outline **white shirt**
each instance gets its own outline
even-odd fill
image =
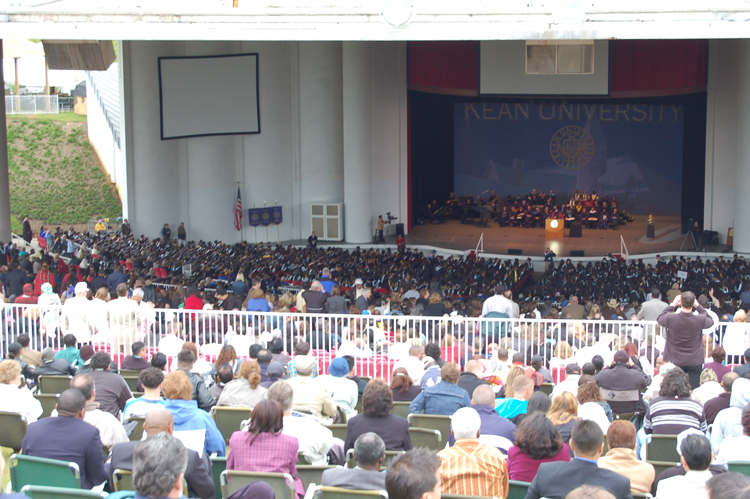
[[[0,411],[21,414],[25,419],[29,423],[35,422],[43,414],[43,409],[40,402],[33,396],[29,390],[10,385],[3,382],[0,386]]]
[[[725,465],[731,462],[743,462],[748,460],[748,448],[750,448],[750,436],[743,435],[741,436],[730,437],[723,440],[716,457],[716,463]]]
[[[99,429],[101,441],[103,446],[110,447],[118,443],[122,443],[130,441],[123,426],[117,418],[111,414],[98,409],[98,404],[95,404],[97,408],[92,410],[86,410],[83,420]]]
[[[299,443],[299,451],[311,460],[311,464],[318,466],[327,464],[327,454],[330,449],[333,442],[333,435],[331,430],[316,422],[314,418],[308,417],[284,416],[282,433],[291,436],[296,437]]]
[[[358,388],[357,383],[344,377],[337,377],[330,375],[323,375],[315,378],[315,382],[327,389],[334,402],[344,411],[348,419],[356,415],[357,411],[354,409],[357,403],[358,397]]]
[[[605,436],[610,424],[603,407],[596,402],[586,402],[586,403],[579,405],[577,414],[580,419],[593,421],[598,424]]]
[[[725,391],[724,390],[721,384],[715,381],[709,381],[704,383],[692,391],[690,398],[698,402],[702,405],[707,401],[718,396]]]
[[[683,476],[677,476],[662,480],[659,482],[656,493],[656,499],[706,499],[707,497],[705,482],[712,477],[712,473],[706,469],[702,471],[689,471]]]
[[[551,395],[551,399],[553,400],[564,392],[569,392],[576,396],[578,388],[578,382],[582,376],[578,374],[568,374],[565,380],[555,386],[552,391]]]
[[[413,356],[409,356],[395,363],[393,367],[393,371],[400,367],[404,368],[414,384],[418,383],[421,380],[424,373],[424,368],[421,360]]]
[[[748,329],[750,324],[738,322],[739,323],[731,323],[727,325],[723,338],[723,346],[727,355],[744,355],[744,351],[748,348],[750,348],[750,341],[748,338]]]
[[[482,316],[486,316],[488,313],[493,312],[504,313],[510,318],[514,318],[513,311],[513,306],[511,300],[502,295],[497,295],[497,294],[485,300],[482,310]]]

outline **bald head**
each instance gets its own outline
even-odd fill
[[[59,416],[66,417],[72,417],[80,419],[83,419],[85,411],[86,400],[83,394],[78,389],[72,388],[63,391],[58,400],[57,405],[57,409]]]
[[[149,438],[159,433],[164,432],[172,434],[174,425],[173,417],[171,412],[164,408],[161,407],[152,409],[148,412],[145,418],[143,428]]]
[[[476,387],[472,395],[472,405],[483,405],[493,407],[495,406],[495,393],[490,385],[481,385]]]
[[[731,393],[732,384],[733,384],[735,380],[739,378],[738,373],[731,371],[733,372],[726,373],[722,378],[722,385],[725,391],[726,392]]]

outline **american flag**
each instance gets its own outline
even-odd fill
[[[237,231],[241,231],[242,221],[242,202],[240,192],[240,188],[238,187],[236,204],[235,213],[235,227]]]

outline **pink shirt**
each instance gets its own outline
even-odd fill
[[[299,446],[297,438],[283,434],[259,433],[251,445],[252,434],[244,431],[236,431],[230,438],[226,469],[231,470],[261,472],[288,473],[294,476],[295,490],[299,497],[303,497],[305,493],[304,486],[297,476],[296,466]]]
[[[528,454],[523,453],[520,448],[514,445],[509,448],[507,459],[507,466],[510,480],[514,480],[526,482],[531,482],[536,475],[539,467],[542,463],[561,461],[571,461],[569,446],[563,442],[563,447],[559,453],[553,457],[541,459],[531,459]]]

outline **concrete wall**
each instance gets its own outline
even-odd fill
[[[336,203],[344,200],[343,159],[342,44],[338,42],[123,42],[122,49],[124,110],[127,140],[129,217],[136,233],[156,238],[165,222],[173,226],[185,221],[189,239],[240,241],[240,234],[232,226],[237,182],[241,187],[244,207],[280,204],[284,209],[284,221],[279,227],[279,239],[284,240],[305,239],[310,233],[310,204],[314,202]],[[160,56],[204,55],[258,52],[261,133],[257,135],[203,137],[162,141],[159,132],[159,98],[157,60]],[[370,110],[372,123],[372,203],[357,223],[370,224],[381,212],[390,211],[402,221],[406,216],[406,47],[404,42],[372,43],[370,62],[373,68]],[[257,241],[277,240],[276,226],[270,226],[267,238],[265,227],[257,229]],[[244,240],[255,241],[256,231],[249,226],[244,212]]]

